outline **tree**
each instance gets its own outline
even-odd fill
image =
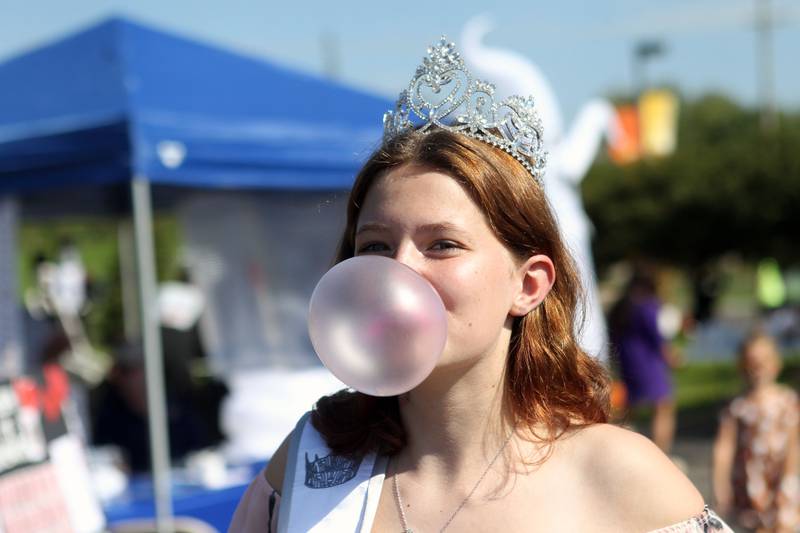
[[[604,158],[596,163],[582,184],[586,209],[596,228],[594,244],[599,269],[619,260],[646,257],[693,269],[699,268],[726,253],[735,252],[746,258],[773,256],[785,263],[800,261],[800,251],[796,245],[800,216],[800,115],[782,114],[779,129],[768,136],[760,132],[757,111],[743,109],[723,95],[709,95],[692,102],[684,103],[679,124],[679,144],[673,156],[658,160],[648,160],[620,168]]]

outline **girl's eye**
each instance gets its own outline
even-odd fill
[[[443,251],[457,249],[460,247],[454,242],[452,241],[437,241],[432,245],[431,249],[437,251]]]
[[[380,253],[388,250],[388,246],[386,244],[379,242],[370,242],[372,243],[367,243],[357,248],[357,253]]]

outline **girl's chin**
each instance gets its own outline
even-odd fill
[[[477,362],[482,356],[475,354],[463,355],[465,354],[458,355],[445,352],[436,364],[431,374],[432,375],[443,372],[452,371],[471,366]]]

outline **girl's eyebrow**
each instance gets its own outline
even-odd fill
[[[417,229],[421,232],[429,233],[442,232],[452,232],[463,233],[463,230],[458,226],[452,223],[446,222],[438,222],[440,223],[435,223],[423,225]]]
[[[366,223],[360,227],[359,227],[355,235],[357,236],[365,232],[370,231],[387,231],[389,227],[384,224],[376,223]]]
[[[438,222],[423,225],[416,228],[420,232],[427,233],[444,232],[448,231],[460,233],[464,231],[457,225],[447,222]],[[356,236],[368,231],[388,231],[389,227],[384,224],[371,222],[365,224],[358,228]]]

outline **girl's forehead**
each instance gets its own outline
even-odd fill
[[[359,215],[358,226],[377,223],[390,224],[400,224],[412,226],[440,224],[446,223],[467,228],[474,225],[486,225],[482,212],[458,182],[448,175],[440,172],[420,169],[413,171],[399,169],[377,178],[365,197]]]
[[[748,363],[761,362],[767,360],[779,359],[779,356],[775,347],[770,341],[764,340],[756,340],[747,347],[744,353],[744,358]]]
[[[401,167],[377,178],[368,191],[364,200],[364,209],[378,205],[383,208],[400,202],[404,202],[424,205],[428,209],[436,207],[444,209],[462,209],[469,207],[480,211],[460,183],[451,176],[443,172],[416,167]]]

